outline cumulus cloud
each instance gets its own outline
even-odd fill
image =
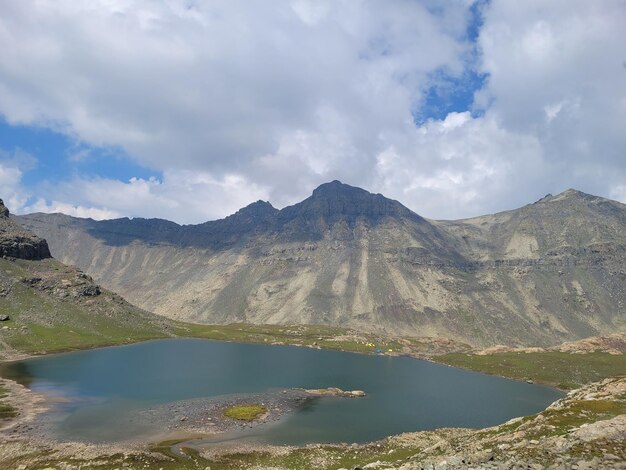
[[[423,88],[429,86],[429,73],[443,68],[450,74],[461,73],[468,46],[462,38],[467,21],[467,3],[447,2],[434,4],[396,0],[388,2],[251,1],[243,5],[236,2],[141,1],[130,4],[109,1],[77,2],[67,0],[56,2],[17,2],[3,6],[0,40],[6,46],[0,60],[0,111],[10,123],[47,125],[94,145],[119,146],[145,166],[178,175],[190,170],[210,174],[212,180],[224,181],[233,175],[270,189],[278,205],[290,202],[326,179],[358,172],[351,179],[356,183],[366,183],[377,152],[384,146],[378,135],[412,120],[411,112],[419,103]],[[286,182],[297,169],[297,186]]]
[[[0,196],[7,207],[11,210],[19,209],[28,201],[29,195],[28,191],[23,188],[22,181],[23,174],[37,165],[36,157],[18,148],[11,151],[0,149],[0,186],[2,193]]]
[[[164,218],[182,223],[190,223],[218,218],[225,214],[230,214],[253,201],[267,198],[268,191],[237,175],[228,175],[219,181],[206,173],[186,171],[171,173],[166,172],[162,180],[155,178],[133,178],[125,182],[113,179],[76,177],[60,184],[46,183],[39,191],[46,196],[38,199],[35,203],[21,207],[18,212],[60,212],[75,216],[102,219],[131,215],[149,218],[153,217]],[[74,201],[70,205],[61,201]]]
[[[121,217],[118,212],[95,207],[86,207],[79,205],[75,205],[54,200],[49,202],[43,198],[39,198],[34,203],[18,208],[18,213],[24,212],[27,213],[37,212],[56,213],[61,213],[75,217],[86,218],[91,218],[96,220],[111,219]]]
[[[446,16],[432,13],[419,3],[396,0],[384,5],[371,1],[352,2],[254,1],[242,5],[236,2],[142,1],[132,3],[107,1],[77,2],[68,0],[56,2],[18,2],[3,6],[1,40],[5,46],[0,62],[2,113],[12,122],[53,124],[94,144],[119,145],[146,164],[169,168],[173,160],[188,167],[227,172],[262,154],[275,151],[284,135],[319,125],[320,109],[328,107],[362,121],[367,128],[376,127],[386,120],[405,118],[425,76],[439,67],[461,70],[460,55],[464,49],[454,37],[464,26],[462,19],[451,25]]]
[[[494,199],[494,195],[509,195],[506,204],[521,205],[532,201],[537,193],[537,187],[528,187],[528,181],[540,181],[537,175],[547,175],[549,163],[544,159],[540,143],[533,136],[513,134],[499,127],[497,121],[491,117],[472,118],[469,112],[459,113],[450,113],[444,120],[430,121],[424,125],[401,147],[392,147],[378,156],[376,173],[379,177],[378,185],[384,194],[388,194],[401,201],[411,201],[414,207],[420,207],[422,214],[439,217],[453,217],[458,214],[477,215],[502,209],[502,200]]]
[[[335,178],[396,198],[423,215],[439,218],[461,217],[510,208],[571,186],[605,196],[622,197],[626,178],[626,54],[621,46],[626,43],[626,8],[621,0],[598,2],[575,0],[479,3],[482,23],[476,43],[466,37],[473,1],[388,1],[272,0],[197,2],[188,0],[120,2],[111,0],[38,2],[28,0],[3,4],[0,19],[0,113],[11,123],[50,127],[88,145],[118,146],[139,163],[163,174],[159,179],[136,178],[124,181],[76,175],[35,188],[40,210],[82,208],[99,217],[108,214],[167,217],[181,222],[198,222],[225,215],[256,199],[268,199],[279,207],[305,198],[316,185]],[[424,104],[426,91],[447,77],[464,77],[470,70],[488,76],[471,109],[415,125],[414,118]]]
[[[432,217],[462,217],[511,208],[531,202],[549,192],[558,192],[571,187],[626,202],[623,190],[626,180],[626,53],[621,45],[626,43],[626,7],[622,1],[591,2],[570,0],[549,2],[539,0],[524,2],[491,1],[483,8],[483,23],[477,43],[479,53],[478,72],[487,74],[487,83],[476,95],[475,109],[484,111],[472,117],[469,113],[452,113],[440,121],[429,121],[409,135],[404,147],[395,145],[378,157],[379,186],[402,201]]]

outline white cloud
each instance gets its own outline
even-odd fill
[[[444,121],[428,121],[402,148],[389,148],[378,156],[376,175],[380,175],[376,185],[383,193],[401,201],[425,216],[440,218],[453,218],[461,215],[474,215],[501,210],[532,201],[542,189],[526,183],[531,180],[538,182],[537,174],[544,175],[550,174],[550,164],[544,157],[540,143],[532,136],[511,133],[501,128],[496,120],[488,116],[473,119],[469,112],[459,113],[450,113]]]
[[[24,189],[21,183],[24,172],[34,168],[37,164],[37,160],[31,155],[18,148],[11,152],[1,149],[0,150],[0,198],[2,198],[5,205],[10,211],[18,210],[26,203],[29,197],[28,191]]]
[[[56,2],[21,1],[3,4],[0,19],[0,112],[9,122],[50,126],[90,145],[119,146],[143,165],[163,172],[160,180],[133,179],[126,182],[78,176],[35,189],[44,207],[77,207],[131,216],[156,216],[192,223],[226,215],[256,199],[268,199],[279,207],[305,198],[316,185],[335,178],[393,197],[428,217],[461,217],[514,207],[569,187],[624,200],[626,177],[626,52],[626,7],[621,0],[592,1],[572,0],[510,2],[494,0],[483,5],[484,21],[476,47],[478,63],[474,63],[471,47],[464,38],[471,2],[345,1],[267,0],[246,2],[245,8],[233,1],[195,2],[186,0],[125,2],[60,0]],[[474,102],[481,115],[460,112],[416,127],[412,114],[422,103],[425,91],[442,72],[459,76],[474,66],[489,78]]]
[[[28,1],[5,4],[0,19],[0,41],[4,46],[0,61],[0,111],[10,123],[49,125],[92,145],[119,146],[145,166],[173,174],[184,171],[201,172],[220,182],[235,175],[258,186],[273,188],[271,194],[279,204],[291,202],[327,178],[346,176],[358,168],[354,183],[366,184],[377,152],[386,145],[379,136],[405,126],[433,72],[442,68],[452,73],[461,73],[468,46],[460,39],[466,26],[468,2],[437,2],[431,11],[420,2],[363,0],[355,2],[257,0],[242,5],[231,1],[205,3],[176,0],[168,2],[141,1],[130,4],[106,1],[80,2],[62,0],[54,3]],[[291,174],[298,168],[297,187],[280,180]]]
[[[0,36],[4,51],[0,59],[0,110],[11,122],[34,123],[58,123],[84,140],[95,144],[120,145],[146,165],[166,169],[183,166],[224,174],[278,148],[283,137],[303,129],[316,128],[319,109],[328,108],[375,128],[408,113],[428,73],[442,66],[460,70],[463,45],[443,29],[445,17],[429,13],[422,5],[398,0],[383,5],[373,1],[318,3],[314,2],[252,1],[243,6],[227,0],[208,4],[183,1],[160,2],[142,1],[124,5],[102,1],[83,3],[68,0],[51,3],[26,1],[5,5]],[[463,29],[462,17],[456,29]]]
[[[490,75],[485,92],[493,98],[493,103],[487,112],[498,120],[500,126],[510,132],[531,135],[538,140],[546,158],[557,171],[550,175],[554,186],[576,186],[583,190],[607,196],[611,196],[611,188],[626,181],[626,51],[623,46],[626,42],[626,4],[619,0],[597,2],[563,0],[547,2],[535,0],[522,2],[493,1],[487,10],[479,41],[482,51],[482,71]]]
[[[613,148],[612,153],[622,155],[626,138],[624,128],[626,108],[619,103],[626,95],[626,71],[623,66],[626,56],[623,46],[626,41],[626,7],[623,1],[610,0],[597,2],[563,0],[548,2],[536,0],[523,2],[493,2],[487,11],[479,42],[482,49],[482,71],[489,74],[488,92],[496,99],[491,112],[497,113],[506,128],[528,132],[540,132],[555,158],[562,158],[574,148],[567,141],[600,140],[599,144],[619,144]],[[544,125],[546,109],[559,110]]]
[[[484,11],[484,22],[478,42],[480,56],[479,71],[488,74],[487,85],[478,94],[476,103],[488,103],[483,115],[474,118],[468,113],[450,113],[444,120],[427,122],[413,135],[407,131],[404,146],[397,141],[378,156],[376,173],[379,179],[375,187],[400,200],[419,212],[432,217],[464,217],[521,206],[550,192],[558,192],[570,187],[626,202],[626,69],[625,65],[626,53],[621,45],[626,43],[626,6],[620,1],[595,2],[569,1],[544,2],[539,0],[524,2],[491,1]]]
[[[90,207],[86,207],[78,205],[74,205],[57,201],[53,201],[49,202],[42,198],[38,198],[33,204],[30,204],[19,210],[18,213],[31,213],[36,212],[57,213],[61,213],[75,217],[86,218],[91,218],[97,220],[116,218],[121,217],[118,212],[105,209]]]
[[[7,166],[3,164],[0,164],[0,186],[2,189],[2,194],[1,196],[5,205],[11,210],[15,207],[20,207],[25,203],[27,198],[24,196],[23,191],[19,184],[22,176],[22,173],[19,168]]]
[[[40,191],[47,196],[38,200],[34,204],[21,208],[19,212],[60,212],[81,217],[91,217],[95,219],[113,218],[126,215],[135,216],[165,218],[182,223],[189,223],[214,219],[233,212],[255,200],[267,198],[267,191],[237,175],[229,175],[220,180],[202,172],[181,171],[165,173],[163,180],[134,178],[126,182],[110,179],[76,177],[61,184],[49,184]],[[72,200],[72,204],[61,202]]]

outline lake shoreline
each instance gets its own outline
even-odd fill
[[[196,428],[180,429],[174,428],[164,432],[151,434],[155,439],[129,439],[119,443],[110,443],[104,444],[84,442],[61,442],[57,440],[44,437],[42,433],[17,433],[17,435],[24,438],[31,444],[55,447],[59,445],[72,447],[75,443],[79,448],[95,446],[103,452],[144,449],[148,446],[163,441],[175,440],[179,443],[194,441],[198,439],[217,438],[233,429],[218,430],[205,428]],[[110,348],[116,348],[127,347],[139,344],[160,341],[182,339],[226,343],[255,344],[270,346],[280,346],[333,351],[338,350],[324,347],[299,344],[269,343],[260,343],[249,341],[224,340],[208,338],[191,337],[156,338],[120,344],[102,345],[77,349],[73,349],[35,354],[21,353],[0,362],[0,367],[8,364],[30,359],[44,358],[53,355],[64,355],[82,351]],[[13,380],[0,377],[1,380],[13,385],[8,387],[9,395],[37,397],[34,402],[41,403],[46,403],[45,407],[35,406],[33,411],[28,409],[28,400],[21,402],[23,406],[18,406],[18,416],[12,420],[13,428],[19,429],[23,427],[31,426],[36,416],[45,413],[55,402],[55,398],[35,392]],[[516,381],[521,383],[527,381],[496,374],[491,374],[466,368],[453,366],[434,360],[428,356],[403,353],[382,351],[378,353],[355,351],[338,351],[340,352],[366,356],[379,356],[404,357],[420,360],[454,369],[460,369],[483,375],[497,377]],[[552,385],[537,383],[562,393],[565,391]],[[295,410],[283,410],[278,413],[281,417]],[[252,448],[251,444],[242,444],[242,448]],[[264,444],[260,447],[285,447]],[[253,423],[254,428],[263,423]],[[218,452],[219,445],[212,445]],[[232,445],[224,446],[232,449]]]
[[[88,360],[92,364],[107,364],[106,369],[84,369],[88,381],[100,377],[90,387],[98,383],[105,395],[89,392],[83,396],[92,401],[78,401],[45,417],[42,422],[64,424],[56,427],[54,437],[69,441],[74,440],[99,442],[120,440],[144,434],[149,424],[160,431],[159,439],[168,440],[170,432],[209,435],[251,427],[248,423],[238,426],[235,421],[226,422],[219,412],[222,403],[233,405],[260,402],[279,403],[270,407],[269,419],[253,422],[254,427],[292,413],[313,398],[322,399],[312,422],[309,414],[300,416],[290,425],[294,430],[312,428],[303,434],[273,429],[265,441],[280,445],[286,444],[303,445],[309,442],[366,442],[415,429],[433,429],[449,424],[480,427],[497,423],[521,413],[536,412],[556,397],[546,386],[538,388],[523,402],[536,404],[520,406],[510,398],[518,395],[526,397],[530,390],[505,381],[483,380],[473,371],[469,378],[461,370],[407,357],[387,358],[330,351],[306,351],[302,348],[264,348],[265,345],[179,338],[172,340],[151,341],[125,346],[133,349],[127,352],[116,347],[87,351],[35,357],[25,369],[20,363],[1,372],[5,378],[14,378],[32,389],[31,379],[37,378],[55,383],[55,374],[71,381],[79,379],[69,371],[82,369],[81,361]],[[472,377],[494,401],[491,409],[476,408],[471,414],[460,413],[451,403],[480,404],[484,395],[475,391],[461,401],[459,383]],[[444,394],[429,392],[424,398],[439,396],[433,407],[415,408],[406,403],[408,390],[421,390],[432,380],[432,387],[443,387]],[[367,394],[360,390],[343,390],[327,386],[337,384],[347,387],[373,388],[363,404],[356,404]],[[201,357],[230,358],[228,362],[203,361],[199,370],[194,361]],[[89,397],[109,396],[110,390],[118,390],[104,407]],[[331,400],[328,396],[357,399],[347,407]],[[339,417],[351,425],[335,431],[331,422]],[[191,393],[169,392],[171,384],[176,384],[172,390],[191,386]],[[143,392],[141,382],[135,382],[138,373],[151,385]],[[360,418],[366,416],[386,426],[370,426]],[[146,408],[156,407],[130,419],[129,413],[144,409],[143,400]],[[169,369],[179,372],[163,380],[163,371]],[[288,387],[278,392],[270,392],[275,385]],[[82,426],[92,426],[93,432],[85,434]],[[376,380],[392,372],[383,383]],[[148,363],[143,362],[145,357],[154,358]],[[39,433],[51,437],[51,431]],[[46,375],[48,370],[57,371],[52,375]],[[508,392],[499,394],[500,386]],[[412,401],[420,395],[410,394]],[[253,393],[239,394],[246,389]],[[82,396],[76,388],[75,397]],[[389,409],[388,403],[397,403]],[[202,396],[206,398],[187,399]]]
[[[179,462],[182,468],[197,468],[183,466],[184,462],[196,459],[222,460],[229,461],[232,455],[245,455],[280,460],[295,454],[312,454],[333,452],[341,454],[347,453],[380,455],[383,459],[385,454],[404,455],[404,442],[429,442],[433,439],[443,439],[449,442],[463,441],[477,436],[490,435],[500,428],[507,429],[527,419],[515,418],[501,425],[474,430],[465,428],[453,429],[445,428],[396,435],[362,444],[320,444],[298,445],[276,445],[220,438],[228,436],[229,431],[197,433],[198,429],[172,429],[141,442],[131,440],[112,444],[98,444],[83,442],[59,442],[43,437],[28,429],[40,413],[44,413],[53,402],[47,397],[8,379],[2,379],[9,393],[9,397],[18,409],[20,415],[0,431],[4,443],[0,445],[3,455],[3,462],[20,462],[35,452],[35,460],[50,454],[57,461],[80,459],[86,461],[110,461],[114,458],[119,463],[136,459],[143,462],[159,462],[148,468],[171,468],[164,465],[172,461]],[[564,399],[559,399],[539,414],[550,413],[554,406]],[[7,428],[17,428],[16,432],[6,433]],[[221,441],[206,444],[207,439]],[[118,455],[123,455],[123,461],[119,461]],[[45,357],[44,354],[30,357]],[[509,446],[505,441],[501,446]],[[435,361],[427,361],[442,365]]]
[[[6,399],[17,412],[17,417],[0,424],[0,436],[5,445],[20,444],[21,447],[45,449],[44,452],[53,451],[62,457],[81,456],[93,459],[119,454],[151,452],[154,447],[164,444],[173,452],[184,456],[184,449],[192,448],[219,455],[225,452],[271,452],[278,455],[299,446],[265,444],[239,440],[247,433],[261,427],[276,424],[310,402],[330,397],[337,397],[348,400],[348,396],[340,393],[340,389],[330,388],[327,394],[320,390],[310,390],[299,388],[270,390],[262,393],[237,394],[215,397],[180,400],[137,412],[142,415],[151,415],[154,424],[160,423],[168,426],[167,431],[149,432],[144,435],[115,442],[102,443],[54,438],[47,434],[49,423],[39,421],[40,417],[64,400],[56,396],[34,391],[14,380],[0,377],[0,382],[8,393]],[[230,419],[222,414],[226,407],[260,402],[269,410],[258,419],[246,422]],[[210,409],[210,426],[206,426],[207,404]],[[330,444],[338,447],[343,444]]]

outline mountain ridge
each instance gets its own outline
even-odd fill
[[[146,309],[177,318],[199,322],[316,323],[426,336],[443,336],[481,346],[498,344],[546,346],[623,329],[626,322],[626,254],[626,205],[570,189],[517,209],[466,219],[443,221],[425,219],[396,201],[335,181],[319,186],[309,198],[280,210],[259,201],[222,220],[183,226],[157,221],[119,219],[100,222],[39,214],[19,217],[26,226],[50,240],[52,251]]]
[[[275,208],[269,201],[257,200],[241,208],[232,214],[219,219],[214,219],[193,224],[182,224],[159,217],[122,217],[110,219],[95,219],[88,217],[71,216],[61,212],[36,212],[18,215],[14,217],[27,217],[40,215],[61,217],[90,222],[107,222],[116,221],[137,222],[141,221],[158,223],[162,222],[177,227],[196,227],[223,221],[234,218],[243,214],[251,214],[264,210],[271,214],[275,214],[287,210],[292,211],[292,208],[300,206],[306,201],[312,198],[327,186],[338,185],[354,189],[375,197],[380,197],[386,201],[402,207],[400,211],[427,221],[449,223],[468,221],[487,216],[497,216],[541,203],[558,201],[571,197],[576,197],[589,200],[606,201],[626,207],[626,204],[613,200],[590,194],[573,188],[569,188],[555,195],[549,193],[536,201],[514,209],[507,209],[493,213],[454,219],[436,219],[423,217],[397,200],[388,198],[379,193],[372,193],[364,189],[348,185],[338,180],[334,180],[328,183],[323,183],[313,190],[312,195],[300,202],[285,207],[281,209]]]

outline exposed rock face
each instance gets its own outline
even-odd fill
[[[477,346],[550,346],[586,337],[626,330],[626,205],[572,190],[553,196],[549,195],[520,209],[458,221],[435,221],[422,218],[398,202],[335,181],[318,187],[308,199],[279,211],[261,200],[222,220],[184,226],[157,219],[121,219],[99,222],[56,214],[33,214],[19,218],[23,224],[49,240],[55,255],[93,275],[96,280],[146,309],[168,316],[200,322],[303,323],[331,324],[398,334],[449,338]]]
[[[34,277],[25,277],[21,279],[21,282],[29,287],[34,288],[58,298],[70,298],[93,297],[99,296],[102,292],[100,286],[94,283],[92,278],[77,270],[70,270],[72,275],[59,280],[58,276]]]
[[[31,233],[24,230],[16,223],[10,219],[10,214],[8,209],[0,198],[0,257],[7,257],[34,260],[39,260],[51,257],[47,242]]]

